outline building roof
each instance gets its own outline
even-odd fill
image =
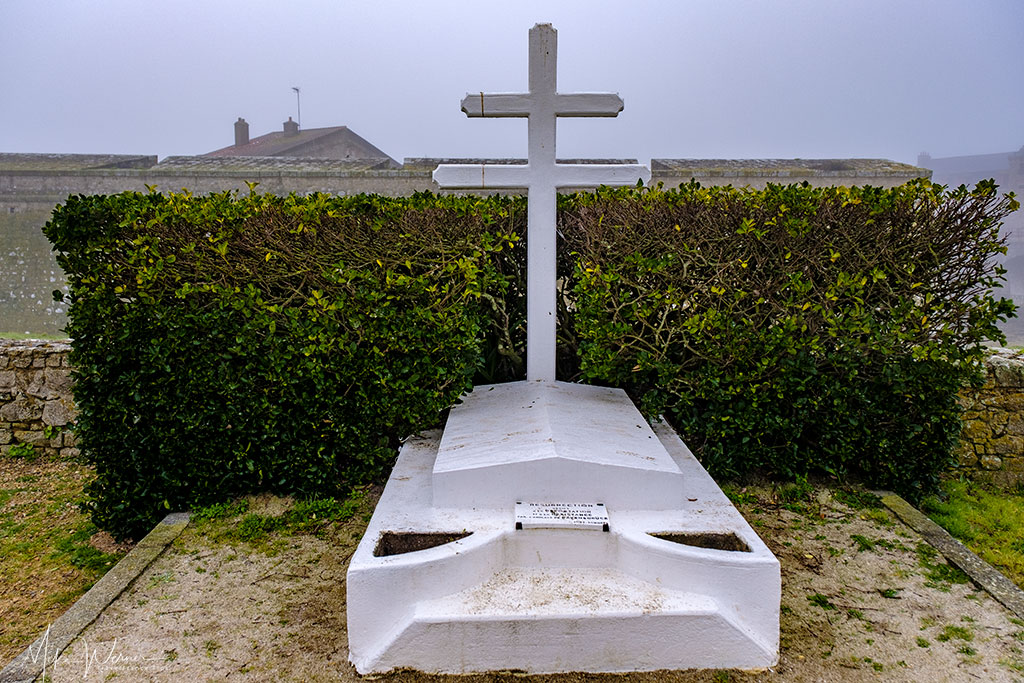
[[[323,158],[381,159],[390,160],[394,169],[400,165],[381,150],[345,126],[323,128],[304,129],[290,135],[283,131],[277,131],[250,139],[246,144],[229,146],[209,153],[203,156],[210,157],[237,157],[241,156]],[[345,149],[348,153],[343,157],[323,152],[324,148]]]
[[[381,158],[338,159],[328,158],[308,158],[284,156],[204,156],[175,156],[167,157],[158,164],[157,169],[179,169],[199,172],[208,171],[283,171],[303,173],[378,170],[389,170],[394,168],[394,161],[387,157]]]

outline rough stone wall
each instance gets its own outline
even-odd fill
[[[47,455],[75,456],[79,453],[75,446],[75,436],[68,428],[76,416],[72,393],[71,369],[68,362],[70,344],[58,342],[0,340],[0,455],[7,455],[12,448],[25,454],[29,446]]]
[[[0,455],[5,455],[12,447],[24,449],[26,443],[49,455],[73,456],[78,454],[74,435],[68,428],[75,421],[76,411],[73,401],[71,371],[68,361],[70,344],[63,342],[0,340]],[[1005,487],[1024,485],[1024,354],[1006,349],[996,349],[986,362],[987,380],[980,390],[964,390],[960,399],[965,411],[956,472]]]
[[[963,390],[960,399],[965,411],[963,417],[964,423],[958,457],[957,471],[974,479],[986,480],[1003,487],[1024,486],[1024,354],[1007,349],[996,349],[986,362],[986,381],[980,390]]]

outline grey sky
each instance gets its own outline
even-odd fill
[[[619,119],[561,120],[558,128],[560,157],[760,157],[883,157],[913,163],[921,150],[940,156],[1017,150],[1024,144],[1024,2],[1017,0],[868,0],[547,2],[235,0],[0,0],[0,152],[201,154],[233,143],[232,124],[240,115],[250,121],[253,136],[276,130],[297,111],[292,85],[301,87],[303,128],[347,125],[394,157],[525,155],[526,121],[467,119],[459,110],[460,99],[468,91],[518,91],[527,88],[527,31],[536,22],[552,22],[559,33],[559,90],[614,91],[626,100]]]

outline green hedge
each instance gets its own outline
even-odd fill
[[[568,251],[574,254],[574,320],[583,380],[626,387],[648,415],[664,414],[685,437],[711,473],[731,477],[762,469],[789,477],[816,471],[843,477],[852,473],[915,499],[948,467],[961,428],[957,392],[968,382],[977,381],[984,340],[1003,338],[995,324],[1013,314],[1013,303],[991,296],[1003,273],[994,258],[1006,252],[997,230],[1002,219],[1018,205],[1012,194],[1001,198],[992,183],[949,191],[924,180],[893,189],[771,186],[762,191],[684,186],[677,192],[607,191],[568,200],[562,212]]]
[[[380,474],[391,462],[399,440],[418,430],[439,424],[439,415],[467,390],[482,361],[483,331],[506,285],[496,265],[516,240],[526,213],[521,199],[356,198],[192,195],[129,194],[69,198],[44,228],[70,281],[70,314],[79,444],[98,475],[88,489],[93,520],[120,536],[138,536],[167,510],[211,504],[224,498],[261,490],[304,496],[327,495]]]
[[[263,490],[298,495],[329,495],[386,471],[402,438],[440,423],[444,412],[471,384],[522,379],[525,355],[525,199],[504,197],[295,197],[126,193],[114,196],[70,197],[44,228],[69,279],[79,444],[98,475],[89,490],[93,519],[119,536],[138,536],[166,511]],[[988,184],[952,191],[922,181],[891,190],[772,186],[763,191],[683,186],[677,191],[627,189],[559,198],[559,377],[626,388],[648,416],[666,415],[716,477],[763,469],[786,477],[817,471],[859,475],[912,496],[927,488],[948,462],[959,428],[956,392],[976,375],[982,340],[1000,338],[995,324],[1013,313],[1012,303],[991,296],[1001,274],[992,258],[1004,252],[997,225],[1017,203]]]

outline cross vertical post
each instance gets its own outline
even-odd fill
[[[534,103],[528,119],[528,164],[534,165],[534,178],[528,190],[527,278],[527,378],[554,381],[556,364],[557,312],[556,272],[557,268],[557,193],[553,176],[556,142],[555,108],[557,49],[557,35],[553,27],[548,24],[546,29],[536,26],[530,31],[529,50],[529,91]]]
[[[556,341],[556,228],[557,190],[561,187],[584,187],[594,185],[630,185],[651,179],[647,166],[632,164],[559,164],[556,160],[556,117],[575,116],[615,117],[623,108],[621,97],[612,93],[559,94],[556,87],[557,63],[557,31],[549,24],[538,24],[529,31],[529,93],[468,94],[463,100],[462,109],[469,117],[528,117],[528,164],[522,165],[447,164],[438,166],[432,175],[440,187],[454,189],[528,189],[527,288],[527,380],[555,381]]]

